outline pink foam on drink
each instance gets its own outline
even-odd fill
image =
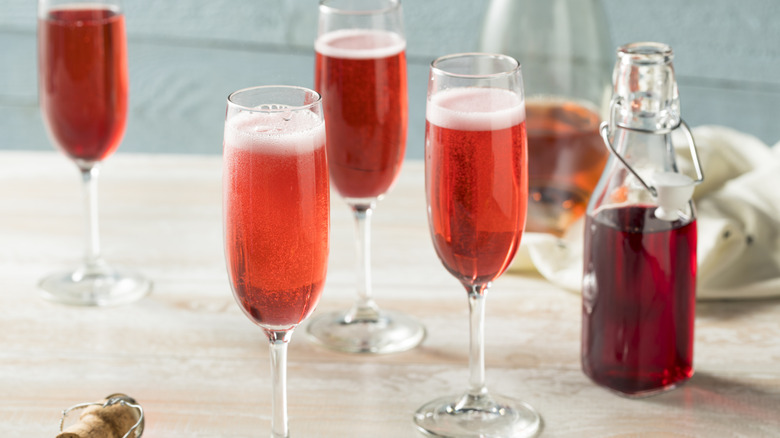
[[[256,112],[246,111],[238,114],[229,119],[225,126],[224,135],[224,147],[246,149],[255,149],[264,153],[293,154],[307,153],[325,145],[325,128],[323,120],[315,114],[309,111],[273,112]]]
[[[81,10],[103,11],[112,12],[118,16],[120,13],[120,7],[113,5],[104,5],[88,3],[73,3],[61,5],[47,10],[46,8],[40,8],[38,12],[39,19],[52,19],[52,15],[58,11]],[[96,16],[95,21],[103,21]],[[78,20],[82,22],[87,20]],[[53,19],[57,22],[59,20]]]
[[[315,43],[315,50],[322,55],[330,57],[357,59],[372,59],[383,58],[395,55],[405,50],[406,42],[402,36],[394,32],[376,30],[354,29],[343,29],[323,34],[318,37]]]
[[[509,128],[519,124],[525,120],[524,100],[516,93],[508,90],[495,88],[464,87],[444,90],[431,96],[426,109],[426,119],[434,125],[445,128],[468,131],[489,131]]]

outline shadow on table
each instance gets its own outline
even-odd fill
[[[721,319],[726,320],[740,318],[762,312],[771,312],[770,308],[776,308],[780,309],[780,297],[767,298],[746,300],[731,300],[697,301],[696,306],[696,310],[697,316]]]
[[[679,389],[655,397],[647,398],[646,402],[663,404],[667,406],[672,406],[691,413],[691,416],[703,415],[709,418],[718,418],[717,423],[734,421],[746,426],[750,430],[773,431],[780,431],[780,394],[775,376],[768,377],[771,381],[765,387],[753,381],[749,383],[704,372],[696,372],[689,382]]]

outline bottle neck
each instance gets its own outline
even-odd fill
[[[670,46],[648,42],[627,44],[618,48],[618,58],[613,75],[614,83],[613,95],[611,103],[609,125],[603,125],[602,132],[616,155],[612,157],[610,166],[603,175],[589,206],[589,214],[604,206],[643,205],[656,205],[656,218],[669,221],[693,217],[690,201],[695,181],[678,172],[673,145],[671,141],[671,132],[682,124],[688,132],[687,126],[680,119],[679,97],[671,61],[673,56]]]
[[[671,140],[671,134],[664,134],[650,133],[617,127],[615,127],[612,141],[615,148],[641,177],[649,176],[654,172],[677,172],[673,146]]]
[[[629,169],[626,164],[646,183],[651,184],[652,177],[659,172],[675,171],[676,167],[670,136],[666,134],[655,134],[628,129],[615,127],[611,134],[610,141],[617,154],[625,160],[626,165],[613,155],[610,160],[595,191],[588,208],[592,212],[610,205],[642,204],[655,205],[655,198],[649,189]]]

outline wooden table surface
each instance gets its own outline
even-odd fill
[[[0,165],[0,437],[54,437],[62,408],[120,391],[135,397],[147,411],[145,437],[268,437],[270,426],[270,385],[267,341],[259,328],[246,319],[232,298],[225,271],[221,240],[221,158],[217,156],[142,155],[117,154],[104,164],[100,187],[101,238],[107,260],[142,271],[155,282],[152,294],[136,303],[114,308],[76,308],[41,300],[36,283],[48,272],[77,263],[82,255],[84,225],[80,182],[75,167],[57,152],[1,152]],[[532,404],[543,416],[545,437],[780,437],[780,300],[699,303],[697,310],[694,378],[680,389],[650,398],[629,401],[595,386],[581,372],[579,362],[580,299],[534,275],[505,274],[494,284],[487,301],[487,378],[489,388]],[[442,267],[431,246],[426,222],[422,162],[408,161],[394,190],[378,205],[373,224],[373,280],[375,296],[381,307],[403,310],[423,320],[428,336],[419,348],[400,354],[369,357],[330,352],[310,343],[302,329],[294,333],[289,351],[288,390],[291,435],[295,437],[418,437],[411,419],[413,411],[431,398],[464,390],[467,382],[468,325],[466,292]],[[326,289],[316,312],[347,308],[354,296],[352,220],[345,204],[334,194],[332,209],[332,248]]]

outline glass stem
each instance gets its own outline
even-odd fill
[[[347,314],[345,318],[346,323],[355,320],[367,320],[377,319],[379,315],[379,310],[372,297],[371,285],[370,256],[371,237],[370,230],[374,203],[351,205],[355,219],[356,243],[356,260],[357,290],[358,296],[356,302]]]
[[[471,285],[467,287],[468,292],[470,323],[470,341],[469,364],[470,369],[469,390],[469,396],[478,397],[487,394],[485,379],[484,327],[485,317],[485,302],[488,285]]]
[[[98,209],[98,195],[97,186],[99,173],[99,169],[97,165],[92,165],[87,167],[80,167],[81,174],[84,188],[85,200],[86,222],[86,248],[85,263],[88,268],[94,267],[100,264],[101,257],[100,252]]]
[[[272,438],[289,438],[287,410],[287,389],[286,385],[287,357],[287,347],[292,333],[292,329],[287,331],[267,331],[270,343],[270,358],[272,382],[272,391],[273,395],[272,404],[272,420],[271,422]]]

